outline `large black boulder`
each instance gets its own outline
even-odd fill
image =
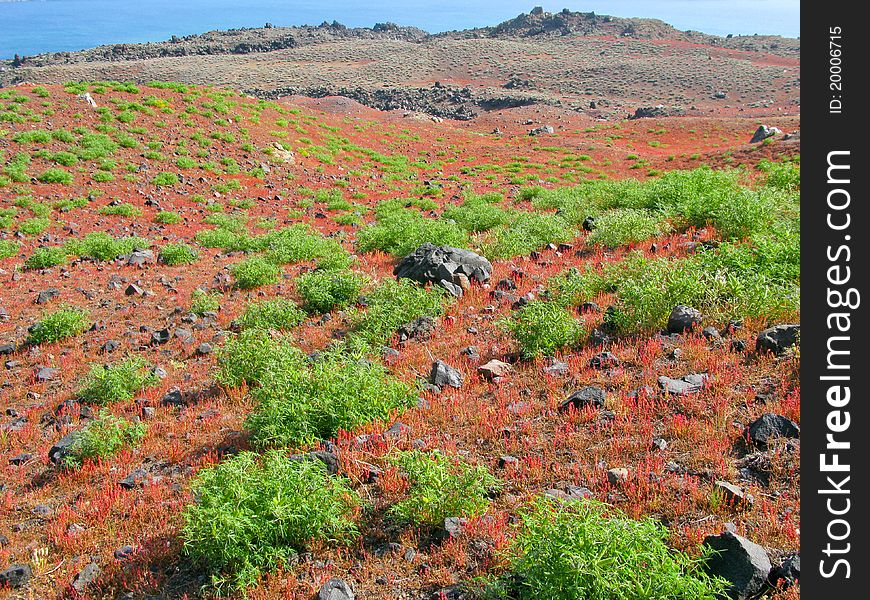
[[[707,570],[713,575],[722,577],[730,583],[726,593],[732,600],[745,600],[757,594],[765,584],[772,567],[769,557],[763,548],[751,541],[726,530],[723,534],[707,536],[702,544],[715,551],[706,563]]]
[[[455,296],[461,296],[463,292],[462,285],[462,277],[482,283],[488,281],[492,273],[492,265],[486,258],[467,250],[444,246],[438,246],[427,242],[402,259],[392,273],[398,278],[407,278],[422,283],[434,283],[446,289]]]
[[[762,352],[766,351],[780,354],[790,347],[797,343],[800,330],[800,324],[780,324],[761,331],[758,336],[756,342],[756,352]]]

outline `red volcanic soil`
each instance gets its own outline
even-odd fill
[[[95,598],[196,597],[207,580],[182,552],[182,511],[192,500],[188,484],[197,471],[249,446],[242,422],[253,406],[244,389],[214,386],[215,354],[196,351],[203,342],[219,347],[248,302],[280,296],[298,299],[293,280],[313,263],[285,265],[280,282],[250,292],[226,288],[227,271],[243,254],[199,247],[194,237],[211,214],[246,215],[249,228],[306,223],[352,252],[359,225],[337,223],[326,203],[308,197],[307,190],[339,190],[366,222],[375,220],[370,209],[384,199],[419,197],[424,186],[439,183],[438,208],[460,201],[464,192],[502,192],[509,203],[531,210],[516,194],[524,186],[560,187],[602,177],[647,179],[671,169],[745,167],[799,155],[799,139],[749,145],[749,139],[762,122],[789,132],[800,129],[800,117],[740,114],[605,121],[551,107],[525,107],[492,112],[468,122],[434,120],[425,115],[377,111],[343,98],[288,98],[268,104],[230,92],[225,98],[195,87],[182,92],[143,87],[137,92],[91,89],[98,111],[59,85],[2,89],[0,113],[25,117],[0,122],[0,166],[7,166],[17,153],[28,153],[27,179],[0,187],[0,208],[14,216],[0,237],[21,244],[13,255],[0,259],[0,343],[17,346],[5,355],[0,400],[0,566],[29,563],[34,573],[27,592],[34,598],[77,597],[70,583],[88,563],[98,563],[102,572],[85,595]],[[512,314],[511,303],[492,298],[495,283],[506,277],[517,283],[516,296],[540,293],[548,278],[571,267],[597,267],[657,243],[659,256],[686,256],[688,243],[709,240],[716,233],[707,227],[611,250],[586,246],[582,231],[569,246],[494,262],[492,286],[476,286],[450,305],[431,341],[404,343],[389,368],[402,381],[415,382],[428,375],[433,359],[442,359],[465,373],[464,388],[424,395],[428,406],[409,410],[399,418],[407,427],[397,439],[379,437],[393,422],[376,422],[336,438],[343,474],[380,509],[402,491],[394,478],[367,485],[361,464],[378,462],[393,448],[427,447],[464,453],[469,462],[485,465],[507,483],[485,516],[471,521],[460,536],[430,547],[413,527],[395,533],[376,521],[363,524],[360,540],[347,548],[317,547],[251,589],[249,598],[311,598],[331,576],[352,581],[358,598],[429,598],[441,588],[499,570],[512,516],[529,498],[548,489],[581,484],[634,517],[653,515],[669,525],[673,546],[690,549],[729,522],[778,558],[799,548],[799,450],[781,448],[758,459],[770,462],[770,484],[743,483],[756,499],[751,510],[710,503],[714,480],[737,480],[742,426],[769,411],[800,421],[799,360],[739,354],[696,335],[620,340],[611,347],[622,365],[608,372],[590,368],[591,346],[559,355],[569,368],[564,376],[546,375],[543,360],[515,364],[514,372],[498,384],[484,380],[460,349],[476,345],[482,362],[513,357],[517,348],[496,322]],[[62,436],[81,427],[98,408],[76,402],[76,393],[92,365],[113,362],[130,353],[166,370],[158,384],[107,408],[112,414],[146,421],[149,432],[138,446],[77,470],[62,470],[49,462],[48,451]],[[170,241],[196,246],[200,258],[190,266],[171,267],[151,262],[141,267],[79,259],[45,270],[23,269],[23,262],[39,247],[56,246],[96,231],[147,238],[155,251]],[[52,156],[71,147],[59,137],[43,143],[16,143],[15,134],[35,130],[124,134],[136,140],[132,147],[116,148],[107,162],[81,159],[72,167],[59,167]],[[94,327],[74,338],[39,346],[24,345],[28,327],[63,304],[86,308]],[[702,371],[710,373],[716,383],[675,410],[670,398],[629,395],[663,374],[675,376]],[[602,419],[592,411],[558,413],[558,403],[583,384],[607,387],[614,418]],[[324,348],[347,324],[339,312],[329,322],[312,316],[293,332],[305,352]],[[222,290],[217,316],[185,323],[194,289]],[[375,281],[391,277],[396,257],[375,252],[358,254],[355,268]],[[74,176],[71,184],[46,184],[34,179],[49,168],[63,168]],[[16,233],[23,222],[47,212],[49,225],[37,234]],[[756,333],[768,324],[748,321],[735,336],[753,348]],[[184,407],[164,406],[160,399],[175,387],[192,399]],[[608,481],[605,468],[626,467],[630,477],[618,487]],[[119,481],[139,467],[147,473],[133,489],[121,488]],[[137,208],[135,216],[105,214],[115,200]],[[167,344],[150,346],[151,331],[166,328],[174,334]],[[372,154],[404,158],[403,169],[391,171]],[[164,172],[182,176],[176,185],[155,186],[153,177]],[[156,224],[159,210],[180,214],[180,224]],[[185,169],[175,163],[184,154],[207,166]],[[275,144],[291,147],[292,161],[280,162]],[[58,290],[55,298],[37,305],[37,295],[50,287]],[[502,455],[520,457],[516,467],[498,469]],[[41,366],[59,369],[48,382],[36,378]],[[115,559],[114,551],[127,544],[135,548],[129,558]],[[67,211],[55,203],[77,198],[88,200]],[[660,453],[649,449],[654,436],[669,440]],[[555,127],[552,135],[529,136],[541,124]],[[109,339],[120,343],[110,356],[100,350]],[[589,330],[602,322],[598,313],[585,316]],[[129,284],[137,284],[145,294],[124,295]],[[112,172],[113,181],[94,181],[98,172]],[[398,543],[401,551],[381,552],[386,543]],[[376,435],[372,443],[356,443],[365,433]],[[798,598],[794,588],[780,597]]]

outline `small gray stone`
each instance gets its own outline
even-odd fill
[[[434,362],[430,374],[429,381],[440,388],[448,385],[455,388],[461,388],[463,383],[463,378],[461,373],[456,369],[439,360]]]
[[[328,580],[321,588],[318,593],[317,600],[354,600],[354,593],[350,585],[343,580],[336,578]]]

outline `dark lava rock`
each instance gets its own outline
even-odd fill
[[[796,344],[800,328],[800,324],[780,324],[764,330],[759,333],[756,342],[756,352],[762,352],[766,351],[778,354],[783,352],[788,348]]]
[[[683,396],[699,392],[704,386],[708,376],[701,374],[690,374],[678,379],[674,379],[664,376],[658,377],[658,384],[663,392],[672,395],[679,396]]]
[[[429,382],[441,388],[448,385],[455,388],[461,388],[463,383],[463,378],[461,373],[456,369],[439,360],[433,363],[429,378]]]
[[[331,475],[336,475],[339,471],[340,467],[340,463],[337,455],[326,450],[317,450],[309,452],[290,456],[290,460],[319,460],[326,468],[327,472]]]
[[[597,312],[601,312],[601,307],[597,303],[593,302],[583,302],[578,308],[579,313]]]
[[[444,519],[443,525],[442,538],[446,539],[459,536],[467,523],[467,519],[459,517],[448,517]]]
[[[544,134],[554,134],[554,128],[549,125],[544,125],[533,129],[529,131],[529,136],[536,136]]]
[[[26,564],[14,564],[0,573],[0,588],[7,586],[12,589],[20,588],[26,585],[32,577],[32,571],[30,566]]]
[[[781,134],[782,132],[779,128],[775,127],[770,127],[766,125],[760,125],[751,138],[750,143],[756,143],[761,142],[768,138]]]
[[[770,413],[765,413],[749,425],[747,431],[750,441],[756,446],[760,448],[766,448],[769,442],[774,438],[780,437],[789,438],[799,438],[800,434],[800,429],[797,424],[784,416]]]
[[[594,497],[593,492],[587,488],[581,486],[569,485],[564,491],[559,489],[553,488],[546,491],[545,495],[560,501],[572,501],[585,499]]]
[[[727,593],[729,598],[736,600],[744,600],[758,593],[764,585],[771,570],[771,563],[765,550],[760,546],[734,533],[726,531],[721,534],[707,536],[702,544],[717,552],[706,561],[706,569],[713,575],[722,577],[730,583]]]
[[[589,361],[589,367],[596,369],[605,369],[618,367],[620,365],[620,361],[616,355],[610,352],[602,352],[592,357]]]
[[[319,591],[317,596],[317,600],[354,600],[355,597],[350,585],[343,580],[337,578],[333,578],[323,585]]]
[[[413,339],[424,341],[429,339],[435,331],[435,322],[433,318],[423,316],[402,325],[398,328],[399,341],[402,342]]]
[[[592,232],[596,227],[595,223],[596,219],[592,216],[588,216],[583,219],[582,226],[583,230]]]
[[[164,406],[184,406],[187,404],[185,400],[184,395],[180,389],[175,388],[168,391],[161,399],[160,403]]]
[[[120,486],[125,489],[133,489],[148,475],[147,471],[141,468],[137,468],[128,474],[126,477],[119,481]]]
[[[724,497],[726,504],[735,508],[744,508],[751,507],[754,502],[753,496],[744,492],[742,488],[728,482],[719,480],[714,482],[714,486]]]
[[[76,574],[72,581],[71,585],[76,592],[80,593],[84,593],[91,584],[95,582],[102,572],[99,566],[95,563],[90,563]]]
[[[167,328],[154,331],[151,335],[151,345],[157,345],[164,344],[169,341],[171,337],[171,331]]]
[[[498,464],[498,468],[503,469],[509,466],[515,467],[520,463],[519,459],[513,456],[509,455],[504,455],[499,458]]]
[[[132,545],[124,545],[114,551],[114,558],[118,560],[124,560],[130,557],[134,553],[135,549]]]
[[[691,330],[694,326],[702,321],[702,316],[699,310],[683,305],[679,305],[674,307],[669,317],[667,324],[667,331],[670,333],[683,333],[684,331]]]
[[[559,405],[559,411],[564,411],[572,407],[579,410],[591,405],[596,408],[600,408],[604,406],[606,395],[605,391],[601,388],[594,386],[586,386],[576,391]]]
[[[595,328],[589,338],[589,343],[594,346],[602,347],[607,345],[611,343],[613,338],[609,334],[604,331],[600,329]]]
[[[50,448],[48,456],[51,462],[55,464],[60,464],[68,454],[71,447],[75,440],[75,431],[66,435],[59,440]]]
[[[113,340],[109,340],[103,343],[101,347],[101,351],[107,353],[111,353],[117,350],[120,346],[120,342]]]
[[[565,363],[554,358],[550,358],[550,364],[543,369],[545,374],[553,376],[563,376],[567,374],[569,370],[569,366]]]
[[[702,329],[702,334],[704,338],[710,341],[715,341],[721,338],[720,333],[715,327],[709,326]]]
[[[23,453],[12,457],[9,459],[9,463],[16,466],[19,466],[33,459],[34,455],[30,453]]]
[[[508,278],[503,278],[497,283],[496,287],[498,290],[509,291],[516,289],[516,284],[512,279]]]
[[[36,380],[40,382],[44,382],[53,380],[59,374],[59,369],[55,368],[41,366],[43,367],[38,367],[36,375]]]
[[[17,346],[13,342],[9,344],[4,344],[0,345],[0,355],[9,355],[15,353],[17,350]]]
[[[145,290],[139,286],[131,283],[127,287],[124,292],[126,296],[140,296],[145,294]]]
[[[483,283],[490,279],[492,271],[492,265],[487,259],[470,251],[446,246],[437,246],[427,242],[402,259],[392,273],[398,278],[408,278],[421,283],[430,282],[441,286],[457,297],[462,295],[461,276]]]
[[[768,577],[768,586],[775,588],[786,589],[796,583],[800,578],[800,555],[792,555],[785,558],[779,566],[773,568]]]
[[[730,345],[730,349],[732,352],[741,353],[746,350],[746,342],[743,340],[732,340]]]
[[[39,292],[36,299],[36,304],[45,304],[52,300],[60,295],[59,289],[55,288],[49,288]]]

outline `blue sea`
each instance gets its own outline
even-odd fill
[[[551,2],[536,0],[376,0],[369,2],[345,0],[0,0],[0,58],[10,58],[16,53],[24,56],[46,52],[73,51],[104,44],[155,41],[217,29],[259,27],[269,22],[277,26],[314,25],[335,20],[350,27],[371,26],[381,21],[416,26],[431,32],[437,32],[498,24],[538,5],[551,12],[566,9],[625,17],[648,17],[661,19],[683,30],[694,30],[721,35],[732,34],[774,34],[799,37],[799,0],[596,0]]]

